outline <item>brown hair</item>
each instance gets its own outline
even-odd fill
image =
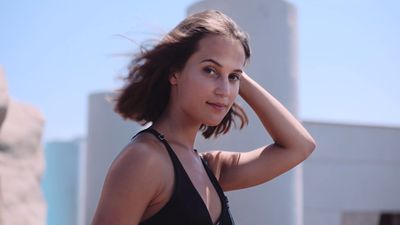
[[[140,53],[135,56],[130,65],[128,76],[125,78],[126,84],[123,88],[119,90],[119,94],[116,99],[115,111],[120,114],[123,118],[145,123],[154,122],[158,120],[168,104],[170,95],[170,86],[169,79],[170,75],[183,69],[189,57],[197,50],[199,41],[207,35],[219,35],[231,37],[240,41],[244,49],[246,62],[247,62],[250,56],[250,51],[247,34],[240,29],[232,19],[219,11],[213,10],[207,10],[188,17],[179,24],[151,49],[146,49],[142,47]],[[216,126],[201,125],[200,129],[204,137],[208,138],[213,135],[217,136],[228,132],[232,124],[236,125],[235,116],[240,120],[240,128],[242,128],[248,123],[248,119],[243,109],[235,102],[221,122]]]

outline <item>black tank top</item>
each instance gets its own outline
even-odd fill
[[[165,146],[173,163],[175,180],[174,181],[174,187],[173,192],[168,202],[154,215],[140,223],[140,225],[214,225],[207,208],[199,193],[193,185],[188,175],[184,169],[178,158],[162,134],[151,128],[144,129],[135,135],[135,137],[142,132],[149,132],[158,138]],[[215,225],[235,225],[229,210],[228,200],[212,171],[208,167],[207,162],[202,157],[201,160],[210,180],[217,192],[221,202],[221,213]]]

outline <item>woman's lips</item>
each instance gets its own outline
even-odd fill
[[[205,102],[213,108],[219,111],[222,111],[226,109],[227,107],[227,105],[222,103],[209,102]]]

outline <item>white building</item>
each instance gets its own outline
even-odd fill
[[[304,225],[381,225],[385,224],[389,225],[400,224],[400,128],[328,123],[314,122],[304,122],[306,127],[318,143],[318,148],[304,164]],[[379,219],[391,218],[392,222],[378,224]]]
[[[400,140],[400,128],[371,127],[360,125],[349,125],[318,122],[303,122],[306,127],[317,141],[317,148],[312,156],[301,166],[265,184],[253,188],[227,193],[236,223],[243,225],[351,225],[370,225],[397,224],[379,222],[381,213],[385,213],[385,218],[397,218],[400,211]],[[218,9],[230,16],[249,34],[252,50],[252,59],[247,71],[257,81],[268,90],[296,116],[298,108],[297,81],[297,13],[293,6],[283,0],[256,0],[248,1],[230,0],[206,0],[193,5],[188,9],[189,14],[206,9]],[[104,95],[91,96],[89,114],[87,209],[86,215],[87,223],[92,219],[106,171],[112,160],[140,127],[124,122],[111,110],[111,106],[104,101]],[[200,138],[196,141],[197,149],[224,149],[239,150],[256,148],[266,143],[260,135],[265,131],[255,115],[248,106],[243,104],[250,120],[249,126],[241,131],[233,131],[214,141],[205,141]]]

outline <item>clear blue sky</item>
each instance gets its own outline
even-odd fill
[[[129,58],[116,55],[135,52],[137,45],[117,35],[122,34],[138,42],[166,32],[184,18],[186,7],[196,1],[190,0],[168,1],[157,0],[137,1],[80,1],[76,0],[62,1],[21,1],[0,1],[0,63],[5,67],[10,95],[16,100],[26,102],[39,108],[46,118],[44,140],[67,139],[86,135],[88,95],[93,92],[113,90],[122,84],[116,77],[123,75]],[[306,120],[390,126],[400,127],[400,1],[396,0],[349,0],[309,1],[291,0],[297,6],[299,31],[300,118]]]

